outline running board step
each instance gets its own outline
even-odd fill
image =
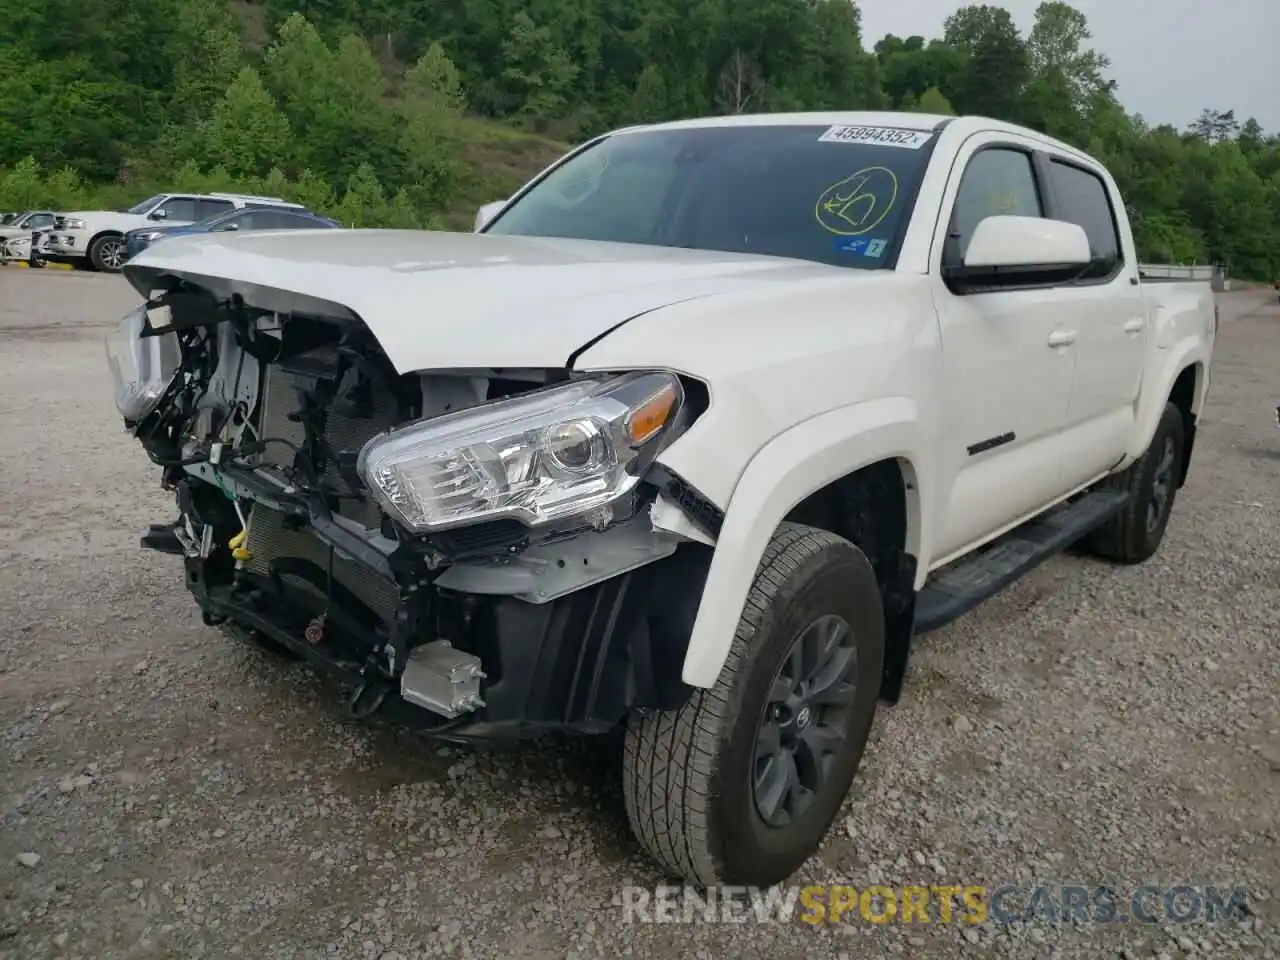
[[[962,616],[1054,555],[1061,552],[1121,511],[1128,503],[1129,493],[1121,491],[1105,490],[1087,494],[1074,502],[1057,507],[1009,532],[986,548],[939,571],[928,582],[916,597],[914,633],[920,634],[941,628]]]

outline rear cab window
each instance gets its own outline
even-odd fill
[[[1063,159],[1051,156],[1048,164],[1051,187],[1054,195],[1055,216],[1059,219],[1078,224],[1085,232],[1089,241],[1092,263],[1086,272],[1081,276],[1081,280],[1104,279],[1114,274],[1124,265],[1118,224],[1107,187],[1103,179],[1095,173]]]
[[[610,135],[562,164],[507,207],[485,228],[484,233],[596,240],[786,257],[864,270],[888,266],[904,229],[936,134],[930,130],[858,126],[752,124],[643,130]]]

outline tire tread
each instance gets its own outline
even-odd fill
[[[1181,413],[1173,403],[1167,403],[1150,446],[1134,463],[1119,473],[1104,479],[1099,485],[1100,489],[1124,491],[1130,499],[1124,510],[1092,532],[1087,541],[1088,548],[1097,556],[1117,563],[1134,564],[1146,560],[1153,552],[1146,543],[1146,502],[1140,495],[1143,491],[1149,467],[1168,431],[1180,427]],[[1177,426],[1171,426],[1170,419],[1179,420]],[[1171,494],[1171,501],[1177,498]]]
[[[731,714],[729,699],[734,680],[745,667],[767,609],[783,592],[789,579],[807,559],[834,546],[849,546],[848,542],[826,531],[787,522],[781,524],[762,556],[721,674],[714,688],[696,690],[680,709],[636,717],[628,724],[624,748],[624,796],[629,820],[642,846],[667,870],[690,881],[710,885],[720,880],[709,828],[710,792],[720,737]]]

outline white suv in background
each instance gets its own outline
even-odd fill
[[[303,205],[279,198],[227,193],[194,194],[190,193],[166,193],[153,196],[124,211],[80,211],[59,215],[47,240],[41,249],[41,256],[48,260],[101,271],[117,271],[124,260],[124,236],[128,231],[156,223],[170,225],[191,223],[238,209],[257,207],[277,207],[304,209]]]

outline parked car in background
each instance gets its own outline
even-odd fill
[[[38,231],[52,228],[57,215],[51,211],[24,211],[12,214],[5,214],[6,222],[0,225],[0,263],[15,260],[27,260],[32,234]]]
[[[5,240],[20,236],[28,236],[36,230],[53,226],[57,215],[51,211],[25,211],[7,215],[4,223],[0,225],[0,240]]]
[[[336,228],[342,225],[337,221],[323,217],[304,209],[275,209],[257,206],[236,210],[190,224],[159,227],[145,227],[129,231],[125,236],[124,257],[126,262],[158,241],[176,236],[213,232]]]
[[[227,193],[194,194],[190,193],[166,193],[153,196],[124,211],[81,211],[59,215],[53,226],[53,234],[42,253],[49,260],[100,271],[117,271],[124,261],[125,234],[132,230],[162,223],[166,225],[185,225],[237,210],[256,208],[306,210],[302,205],[279,198]]]

